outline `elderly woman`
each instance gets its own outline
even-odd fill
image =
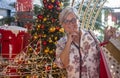
[[[77,10],[71,7],[67,7],[63,9],[59,16],[59,19],[60,23],[64,29],[66,33],[66,35],[60,39],[57,43],[56,54],[56,59],[55,61],[58,66],[62,68],[66,68],[68,74],[67,75],[68,77],[66,78],[99,78],[99,52],[96,47],[96,43],[94,39],[89,32],[81,29],[79,31],[79,22],[77,12]]]

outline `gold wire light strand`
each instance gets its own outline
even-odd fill
[[[90,5],[93,0],[90,0],[90,2],[88,2],[87,8],[85,10],[84,14],[82,18],[82,22],[81,27],[84,28],[85,28],[84,24],[85,25],[86,18],[88,13],[88,11],[90,7]]]
[[[100,10],[101,12],[102,7],[107,0],[103,0],[105,1],[100,5],[100,7],[97,12],[92,22],[91,30],[92,29],[94,28],[95,21],[96,23],[96,18],[98,17]]]
[[[85,25],[89,28],[86,29],[90,29],[90,25],[91,19],[95,16],[93,15],[96,9],[96,5],[97,5],[99,0],[96,0],[96,1],[91,11],[90,12],[89,17],[88,15],[88,20],[86,24],[88,25]]]
[[[82,0],[81,4],[79,5],[78,14],[80,14],[81,10],[82,9],[84,0]]]

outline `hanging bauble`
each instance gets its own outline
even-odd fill
[[[30,46],[29,51],[32,51],[32,48]]]
[[[37,18],[36,21],[37,22],[39,22]]]
[[[56,10],[60,11],[62,9],[60,7],[56,7]]]
[[[51,66],[46,66],[46,71],[49,71],[51,68]]]
[[[49,42],[50,43],[54,42],[50,39]]]
[[[47,0],[43,0],[43,3],[46,4],[47,2]]]
[[[52,50],[48,52],[51,54],[54,52]]]
[[[38,38],[37,35],[34,35],[34,39],[37,39]]]
[[[51,64],[54,65],[51,67],[56,68],[57,67],[56,63]]]
[[[45,47],[47,45],[47,41],[43,41],[42,43]]]
[[[62,1],[61,3],[60,1],[60,7],[64,6],[63,5]]]
[[[37,47],[36,52],[39,52],[40,50],[40,48],[38,48]]]
[[[49,52],[49,49],[45,49],[44,52],[47,53]]]
[[[38,48],[37,46],[38,49],[40,45],[40,41],[38,41],[37,44]]]
[[[55,21],[55,19],[53,17],[52,20],[53,24]]]
[[[37,28],[40,28],[41,25],[39,25],[41,24],[37,25]]]
[[[54,1],[56,0],[51,0],[52,3],[56,2]]]
[[[42,29],[46,28],[45,27],[43,24],[39,27]]]
[[[42,34],[37,35],[39,36],[40,39],[42,36]]]
[[[64,29],[62,28],[61,27],[59,31],[63,33],[64,33]]]
[[[51,5],[50,3],[48,6],[48,10],[49,8],[51,10],[53,7],[52,3]]]
[[[55,31],[55,27],[51,27],[49,30],[49,32],[54,32]]]
[[[60,27],[58,26],[56,26],[56,30],[59,31]]]
[[[45,8],[47,8],[48,4],[44,4]]]
[[[60,6],[60,2],[58,1],[56,1],[57,6]]]
[[[46,21],[47,19],[48,18],[44,18],[43,21]]]
[[[44,34],[41,36],[45,38],[46,36],[46,34]]]
[[[53,38],[56,40],[59,38],[56,36]]]
[[[43,19],[43,15],[40,14],[36,17],[39,19]]]

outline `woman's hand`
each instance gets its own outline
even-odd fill
[[[108,28],[107,26],[104,31],[104,41],[109,41],[110,38],[115,38],[116,30],[116,28],[112,27]]]
[[[73,32],[68,34],[68,41],[70,42],[74,41],[74,38],[79,35],[79,32],[77,31],[73,31]]]

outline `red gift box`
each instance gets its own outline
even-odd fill
[[[2,57],[8,59],[13,59],[19,52],[20,54],[20,51],[24,48],[25,48],[27,42],[23,40],[26,39],[24,38],[28,36],[26,36],[27,32],[27,29],[22,27],[14,26],[0,26],[0,46],[1,44],[0,48]]]

